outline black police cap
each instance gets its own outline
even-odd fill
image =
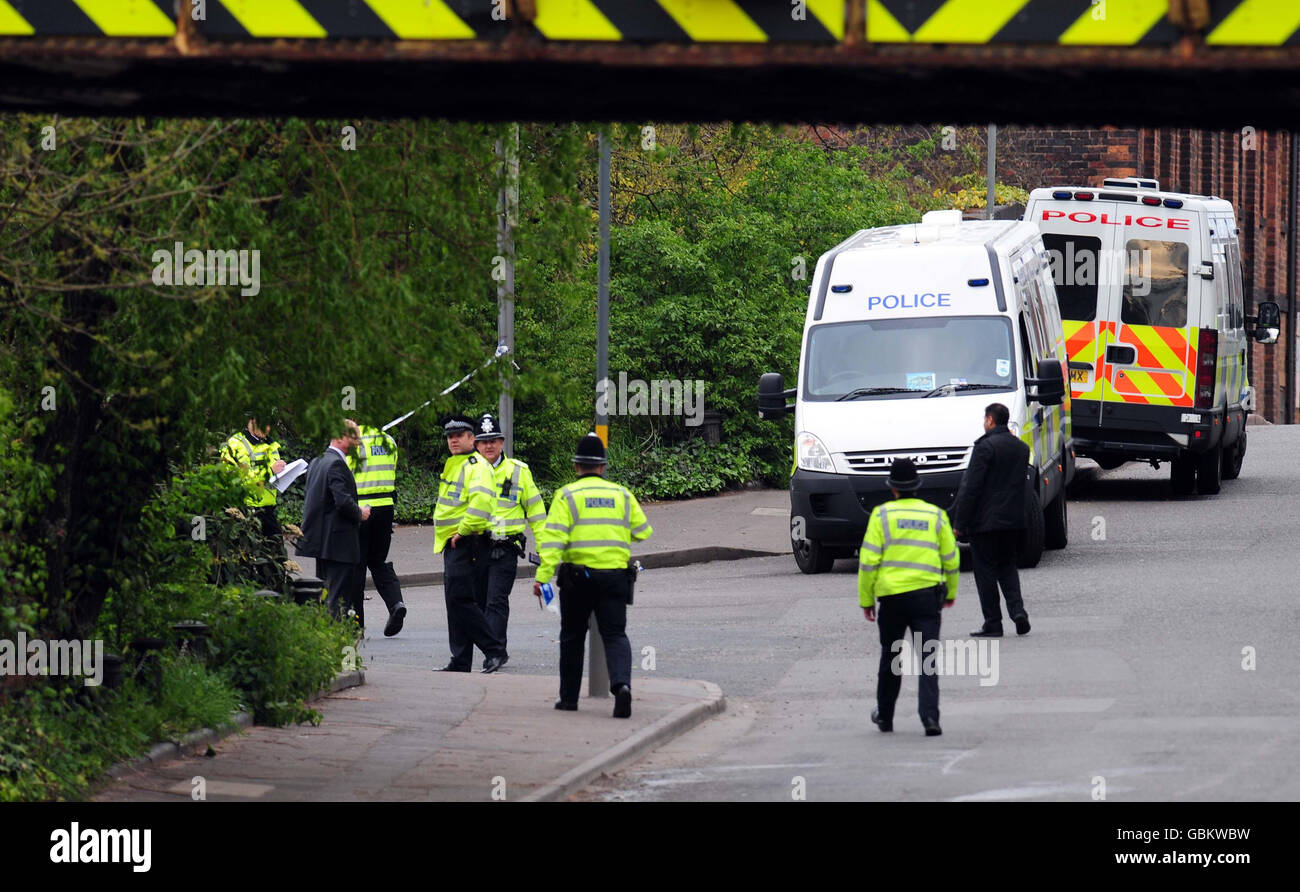
[[[476,441],[499,439],[504,439],[504,432],[496,418],[490,413],[484,413],[479,418],[475,428],[476,433],[475,438]]]

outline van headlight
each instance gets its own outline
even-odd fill
[[[806,470],[830,473],[834,472],[834,467],[830,452],[819,438],[808,432],[800,432],[796,437],[796,454],[798,467]]]

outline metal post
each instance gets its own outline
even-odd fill
[[[1290,150],[1288,178],[1289,219],[1287,226],[1288,249],[1287,254],[1287,314],[1286,393],[1287,401],[1285,415],[1285,424],[1295,423],[1297,400],[1297,281],[1297,229],[1300,225],[1300,215],[1298,211],[1300,182],[1300,145],[1297,141],[1297,133],[1293,130],[1289,135]]]
[[[995,184],[996,178],[997,125],[990,123],[988,127],[987,146],[987,160],[986,183],[987,188],[986,211],[986,217],[990,220],[994,219],[994,210],[996,202]]]
[[[597,374],[598,388],[608,386],[609,292],[610,246],[610,143],[608,135],[602,130],[599,137],[599,222]],[[594,615],[589,618],[588,696],[598,698],[609,696],[609,679],[604,647]],[[602,410],[602,401],[597,401],[595,422],[597,434],[608,448],[608,413]]]
[[[608,387],[609,293],[610,252],[610,144],[608,135],[602,131],[599,137],[599,218],[597,368],[597,388]],[[602,402],[598,400],[595,422],[597,434],[608,448],[608,415],[602,408]]]
[[[498,342],[509,348],[509,357],[514,355],[514,272],[515,254],[513,234],[518,221],[518,192],[519,172],[518,161],[519,127],[515,123],[508,138],[496,141],[496,152],[501,164],[503,182],[499,192],[497,246],[498,252],[504,259],[504,276],[498,287],[499,316],[498,321]],[[499,396],[498,419],[505,437],[504,450],[506,455],[513,455],[513,396],[507,382]]]

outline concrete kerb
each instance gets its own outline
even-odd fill
[[[527,802],[561,800],[582,789],[599,776],[612,772],[633,761],[664,742],[684,733],[709,717],[725,711],[725,699],[719,686],[711,682],[697,681],[705,688],[706,696],[703,700],[683,705],[626,740],[581,764],[550,783],[534,791],[520,800]]]
[[[203,728],[182,736],[178,741],[164,741],[155,744],[142,756],[116,763],[104,773],[107,778],[118,779],[135,770],[158,765],[200,750],[231,735],[242,732],[254,724],[252,714],[243,710],[234,716],[230,722],[217,728]],[[308,698],[307,703],[314,702],[327,694],[365,684],[364,673],[359,670],[337,676],[327,688]]]
[[[720,546],[706,546],[693,548],[664,551],[632,556],[632,560],[640,560],[644,569],[670,568],[710,562],[773,556],[780,553],[771,551]],[[398,574],[399,585],[413,587],[443,584],[443,571]],[[534,578],[536,567],[531,564],[519,564],[516,579]],[[374,591],[373,579],[366,575],[366,590]]]

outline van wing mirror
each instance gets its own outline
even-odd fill
[[[795,406],[787,404],[787,400],[793,399],[796,394],[796,389],[785,390],[783,376],[779,373],[765,373],[759,379],[757,401],[760,419],[767,420],[775,420],[793,411]]]
[[[1065,399],[1065,379],[1061,362],[1056,359],[1043,359],[1037,365],[1037,378],[1026,379],[1026,387],[1031,388],[1033,392],[1027,392],[1027,397],[1047,406],[1060,405]]]
[[[1280,333],[1281,319],[1279,305],[1273,301],[1262,301],[1258,306],[1257,314],[1253,321],[1255,322],[1254,338],[1259,344],[1271,344],[1276,342]]]

